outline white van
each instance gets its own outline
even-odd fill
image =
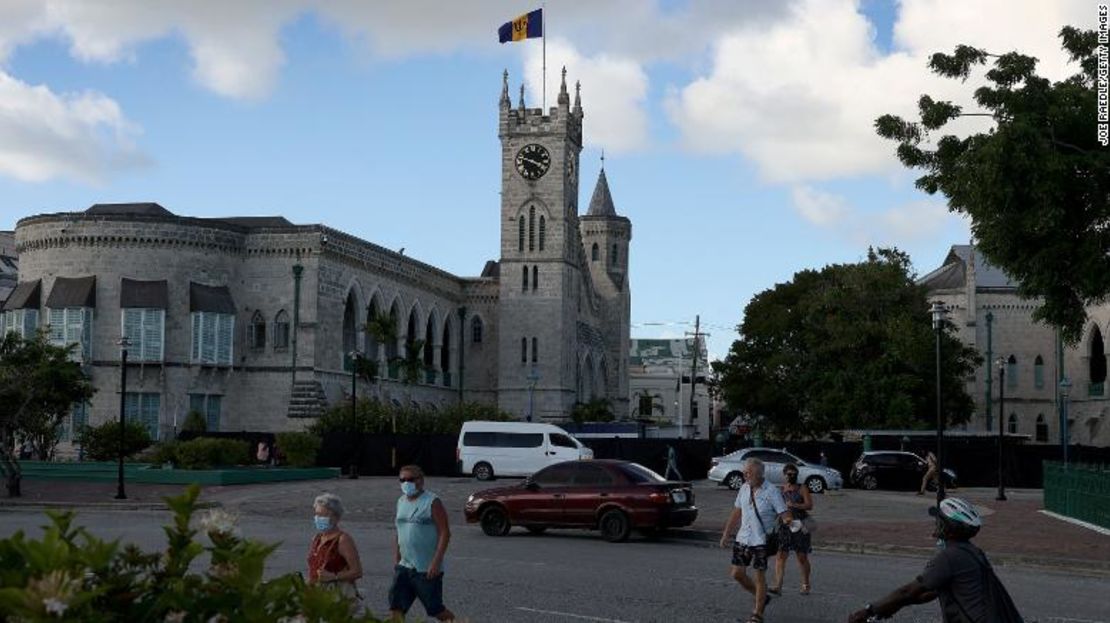
[[[497,476],[527,476],[549,465],[569,460],[592,459],[594,452],[558,426],[544,423],[470,421],[464,423],[457,442],[456,458],[460,473],[473,475],[480,480],[489,480]]]

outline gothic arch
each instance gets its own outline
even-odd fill
[[[370,300],[366,308],[366,313],[365,322],[368,323],[375,315],[387,313],[382,303],[382,296],[379,290],[375,288],[371,295]],[[376,338],[369,331],[365,331],[364,352],[371,361],[376,361],[380,358],[381,346]]]
[[[349,364],[349,354],[358,348],[359,340],[359,321],[361,316],[359,312],[361,308],[355,290],[351,288],[346,295],[343,309],[340,359],[345,370]]]
[[[466,338],[471,344],[479,344],[483,343],[488,339],[486,327],[488,326],[481,314],[476,312],[469,317],[466,326],[469,332]]]
[[[401,308],[402,302],[399,295],[394,297],[387,312],[392,321],[395,331],[396,339],[385,345],[385,353],[388,361],[398,356],[399,352],[399,341],[402,335],[403,330],[402,325]]]
[[[1101,331],[1097,325],[1093,325],[1090,332],[1087,345],[1087,350],[1089,359],[1088,363],[1089,381],[1092,383],[1102,383],[1106,381],[1107,369],[1105,349],[1105,343]]]

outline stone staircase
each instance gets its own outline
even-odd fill
[[[327,406],[326,396],[320,382],[316,380],[299,380],[294,382],[287,415],[291,418],[317,418],[323,415]]]

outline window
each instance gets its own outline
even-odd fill
[[[521,341],[521,363],[527,363],[527,338],[522,336]]]
[[[193,363],[231,366],[233,358],[233,343],[234,315],[212,312],[192,312],[192,340],[191,359]]]
[[[1034,367],[1034,380],[1035,388],[1040,389],[1044,388],[1044,365],[1042,357],[1039,355],[1035,358]]]
[[[91,361],[91,337],[92,309],[87,307],[71,307],[73,308],[55,309],[49,309],[49,342],[55,346],[66,347],[72,344],[78,344],[78,348],[69,355],[74,361]]]
[[[1039,414],[1036,419],[1035,438],[1036,442],[1048,442],[1048,428],[1044,414]]]
[[[25,339],[32,337],[35,333],[38,327],[38,310],[31,308],[6,311],[4,315],[5,329],[5,334],[8,332],[15,332]]]
[[[258,310],[252,316],[250,328],[248,335],[248,344],[251,349],[264,349],[266,342],[266,322],[264,317]]]
[[[606,469],[596,464],[586,463],[582,463],[581,465],[577,465],[577,469],[574,475],[572,483],[577,486],[589,486],[596,485],[609,486],[614,484],[614,479],[611,473]]]
[[[555,446],[576,449],[580,446],[575,441],[566,435],[559,433],[549,433],[550,443]]]
[[[285,349],[289,347],[290,337],[290,323],[288,315],[284,310],[280,310],[275,318],[274,324],[273,347],[276,350]]]
[[[189,394],[191,412],[196,412],[202,414],[205,419],[207,432],[218,432],[220,429],[220,416],[222,400],[222,395]]]
[[[152,440],[160,440],[160,419],[159,415],[161,395],[156,393],[130,393],[125,394],[125,420],[139,422],[145,426]]]
[[[1008,425],[1007,429],[1009,433],[1014,434],[1018,433],[1018,421],[1017,417],[1015,413],[1011,413],[1008,419]]]
[[[546,224],[545,217],[541,214],[539,221],[539,250],[542,251],[545,249],[545,244]]]
[[[599,249],[598,244],[594,243],[591,250],[591,261],[598,261],[599,257]]]
[[[471,322],[472,340],[473,343],[482,343],[483,323],[479,317],[474,317]]]
[[[511,433],[489,432],[468,432],[463,435],[463,445],[470,447],[532,448],[536,448],[541,446],[543,442],[543,433]]]
[[[619,466],[620,469],[632,483],[641,483],[666,482],[665,478],[657,473],[637,463],[626,463]]]
[[[524,252],[525,230],[525,219],[523,215],[521,215],[518,220],[518,252]]]
[[[130,342],[129,353],[129,360],[141,362],[162,362],[164,357],[164,326],[165,310],[161,309],[139,308],[124,308],[121,312],[123,325],[122,332]]]
[[[638,412],[640,416],[649,417],[652,415],[654,404],[653,396],[640,396],[639,401]]]
[[[538,286],[538,267],[535,265],[533,265],[532,270],[532,290],[535,291]]]
[[[531,359],[532,363],[536,363],[538,359],[538,338],[533,336],[532,341],[532,348]]]
[[[535,206],[529,208],[528,238],[528,243],[529,251],[535,251]]]
[[[611,252],[610,263],[611,265],[615,266],[619,265],[618,250],[618,244],[613,244],[611,248]]]
[[[70,441],[77,438],[87,423],[87,415],[88,403],[77,403],[72,406],[67,422],[63,420],[60,424],[60,441]]]
[[[1016,388],[1018,383],[1017,372],[1017,361],[1015,355],[1010,355],[1006,363],[1007,388],[1010,389]]]
[[[522,291],[527,291],[529,287],[529,277],[528,268],[526,265],[522,267]]]
[[[548,467],[536,473],[533,477],[533,482],[543,486],[565,486],[571,484],[574,478],[576,471],[576,462],[562,463]]]

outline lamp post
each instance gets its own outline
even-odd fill
[[[1063,462],[1066,469],[1068,465],[1069,436],[1068,425],[1068,408],[1069,392],[1071,384],[1066,376],[1059,383],[1061,403],[1061,438]]]
[[[533,366],[527,378],[529,382],[528,406],[527,419],[528,422],[532,422],[534,410],[534,391],[536,384],[540,377],[534,366]]]
[[[936,430],[936,453],[937,463],[936,467],[937,481],[936,501],[938,514],[940,509],[940,504],[945,497],[944,483],[943,439],[945,425],[942,406],[941,379],[941,340],[946,312],[944,304],[939,301],[934,301],[930,309],[935,334],[936,346],[936,415],[937,419]]]
[[[1007,499],[1005,494],[1003,477],[1004,423],[1004,403],[1005,373],[1006,359],[1000,356],[996,361],[999,371],[999,386],[1000,390],[999,401],[998,428],[998,489],[996,500],[1003,501]]]
[[[115,498],[119,500],[128,499],[125,492],[124,475],[125,431],[125,415],[126,393],[128,348],[131,344],[127,336],[123,336],[116,342],[121,348],[121,382],[119,416],[118,468],[117,491]]]
[[[351,366],[351,413],[352,435],[355,445],[354,451],[352,454],[348,477],[351,479],[359,479],[358,464],[359,449],[361,445],[361,437],[358,432],[357,415],[357,380],[358,364],[362,354],[359,350],[353,350],[348,353]]]

